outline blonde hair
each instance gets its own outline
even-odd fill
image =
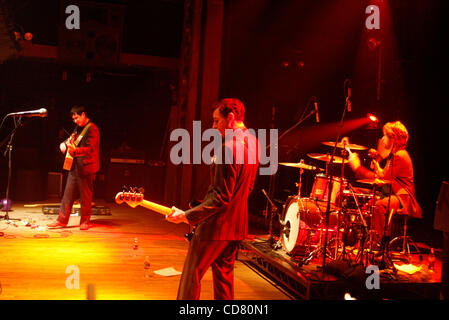
[[[386,135],[391,138],[394,139],[394,145],[397,150],[405,149],[407,147],[407,143],[409,138],[409,135],[407,130],[405,126],[399,121],[394,121],[396,122],[389,122],[384,125],[383,130]]]

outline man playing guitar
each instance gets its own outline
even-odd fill
[[[95,176],[100,168],[99,155],[99,151],[100,135],[98,127],[90,121],[86,114],[86,110],[84,106],[74,106],[71,110],[71,116],[74,122],[77,126],[70,138],[60,144],[60,149],[62,153],[66,153],[66,160],[64,164],[64,169],[69,171],[66,185],[60,208],[58,220],[48,225],[49,228],[63,227],[67,226],[70,216],[73,204],[76,199],[80,198],[81,202],[81,213],[80,230],[87,230],[89,227],[89,222],[91,214],[91,207]]]

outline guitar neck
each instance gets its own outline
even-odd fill
[[[173,211],[173,209],[167,207],[147,200],[141,200],[143,201],[139,203],[139,205],[156,212],[168,216],[166,215],[170,215]]]

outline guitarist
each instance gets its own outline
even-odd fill
[[[230,300],[234,298],[233,272],[236,255],[240,241],[247,237],[248,227],[248,210],[247,203],[248,197],[254,186],[258,164],[258,143],[256,138],[250,134],[243,121],[245,112],[244,104],[239,99],[223,99],[214,105],[213,112],[213,128],[218,130],[224,141],[221,147],[222,154],[226,154],[226,160],[219,161],[215,160],[211,166],[211,183],[202,203],[184,212],[174,207],[174,212],[166,217],[168,221],[176,223],[186,222],[197,226],[190,243],[179,286],[177,300],[199,300],[201,286],[200,281],[210,266],[212,266],[214,289],[214,298],[218,300]],[[245,161],[236,161],[236,146],[243,146]],[[233,133],[234,138],[227,139],[229,131],[224,132],[227,128]]]
[[[63,197],[61,203],[58,220],[48,225],[49,228],[63,227],[67,226],[70,216],[73,204],[76,199],[80,198],[81,202],[81,211],[80,230],[87,230],[89,227],[89,222],[91,214],[91,207],[94,184],[95,177],[100,168],[99,153],[100,135],[98,127],[87,117],[85,106],[73,106],[70,111],[73,121],[77,125],[74,132],[70,138],[60,144],[60,148],[61,152],[73,158],[73,165],[64,168],[69,171]]]

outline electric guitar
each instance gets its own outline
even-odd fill
[[[141,206],[145,208],[156,212],[162,214],[166,216],[171,214],[175,211],[173,209],[153,202],[144,199],[143,193],[139,192],[127,192],[123,191],[116,194],[115,199],[116,204],[122,204],[123,202],[127,203],[130,207],[134,208],[138,206]],[[189,233],[184,236],[190,241],[196,229],[194,229]]]
[[[70,154],[68,150],[67,149],[63,166],[64,171],[65,170],[70,171],[73,164],[73,158]],[[75,149],[74,139],[75,141],[75,133],[73,133],[68,140],[68,143],[72,145]]]

